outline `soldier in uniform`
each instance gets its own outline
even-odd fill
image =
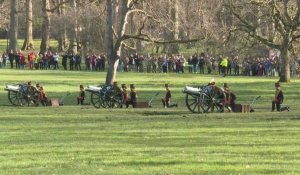
[[[136,108],[137,100],[137,96],[134,84],[130,84],[130,93],[129,97],[130,97],[126,102],[126,108],[127,108],[130,106],[128,105],[132,105],[133,108]]]
[[[272,101],[272,113],[275,109],[275,105],[276,106],[276,110],[279,111],[286,110],[290,110],[288,109],[290,108],[286,107],[283,109],[281,109],[281,105],[283,102],[284,97],[279,83],[275,83],[275,95],[273,100]]]
[[[78,106],[79,104],[83,105],[83,102],[85,98],[85,93],[83,85],[80,85],[80,89],[79,96],[77,98],[77,102]]]
[[[122,89],[123,101],[124,99],[124,103],[125,105],[128,100],[127,88],[126,84],[122,84],[121,87]]]
[[[39,96],[40,101],[43,106],[47,106],[49,102],[48,101],[48,97],[45,92],[43,88],[43,86],[39,86],[39,93],[40,91]]]
[[[225,96],[225,107],[227,107],[229,112],[232,112],[234,109],[236,97],[235,94],[232,93],[228,85],[228,83],[224,83],[224,87],[223,85]]]
[[[162,98],[163,107],[166,108],[177,107],[178,105],[176,104],[172,104],[171,106],[170,102],[171,96],[171,92],[169,88],[169,85],[167,84],[165,84],[166,92],[166,94],[164,98]]]

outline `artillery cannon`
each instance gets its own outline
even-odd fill
[[[119,108],[122,106],[123,102],[124,101],[122,92],[120,88],[112,85],[106,85],[102,87],[96,86],[88,86],[85,90],[91,93],[91,102],[94,107],[97,108],[103,107],[104,108]]]
[[[7,91],[8,91],[8,99],[11,104],[17,106],[23,106],[27,104],[28,106],[31,104],[36,104],[36,103],[39,99],[39,92],[35,87],[25,84],[16,84],[12,85],[8,85],[3,89]]]
[[[224,111],[225,101],[225,95],[222,89],[216,86],[215,86],[207,85],[209,86],[205,86],[195,87],[185,86],[182,93],[186,93],[186,105],[189,110],[194,113],[203,113],[218,112],[222,112]]]

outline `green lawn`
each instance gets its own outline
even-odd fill
[[[193,114],[188,111],[184,103],[185,96],[181,91],[185,85],[205,85],[213,76],[208,76],[189,74],[157,74],[135,73],[119,73],[118,78],[119,84],[124,83],[129,84],[135,82],[139,101],[148,101],[157,90],[161,94],[154,99],[153,108],[143,109],[96,109],[91,106],[77,106],[75,101],[79,90],[79,84],[88,85],[103,84],[106,73],[59,71],[24,71],[4,69],[0,69],[0,85],[2,90],[5,85],[29,81],[42,83],[51,98],[59,98],[69,90],[72,94],[66,99],[65,106],[57,107],[14,107],[9,104],[6,91],[0,90],[0,170],[1,174],[113,174],[156,174],[160,175],[171,174],[294,174],[300,174],[300,146],[299,97],[300,82],[297,78],[288,84],[282,84],[286,99],[285,103],[291,106],[291,112],[270,113],[270,101],[273,96],[276,78],[230,77],[225,78],[214,75],[218,85],[228,82],[241,103],[248,103],[255,97],[261,94],[262,98],[255,106],[256,113],[233,113]],[[172,100],[179,103],[179,108],[165,109],[161,108],[160,99],[164,93],[163,83],[170,83],[172,88]]]
[[[6,52],[7,44],[7,40],[5,39],[0,39],[0,51],[1,55],[5,50]],[[37,53],[39,51],[41,40],[39,39],[34,39],[33,43],[34,45],[34,49]],[[48,44],[52,47],[56,48],[58,44],[56,40],[50,40],[50,44]],[[23,45],[24,40],[23,39],[19,39],[21,40],[18,40],[18,49],[22,49],[21,48]]]

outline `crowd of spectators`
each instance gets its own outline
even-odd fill
[[[141,72],[145,71],[149,73],[152,72],[161,72],[165,73],[169,72],[184,73],[185,71],[189,73],[200,74],[219,74],[225,76],[229,75],[234,76],[278,76],[280,72],[280,61],[279,57],[275,53],[267,57],[250,57],[240,58],[239,56],[229,55],[230,56],[225,55],[213,56],[209,52],[207,53],[194,54],[187,59],[183,55],[179,54],[168,56],[165,54],[156,57],[151,55],[145,56],[136,54],[132,54],[126,57],[120,59],[119,66],[118,70],[126,72],[131,71]],[[298,75],[299,65],[297,60],[291,62],[291,70],[292,76]]]
[[[239,56],[229,55],[223,55],[213,56],[210,52],[204,53],[194,54],[187,59],[181,54],[174,54],[169,56],[166,54],[158,55],[154,56],[149,54],[145,56],[141,54],[131,54],[120,57],[119,61],[118,70],[120,72],[141,72],[154,73],[158,72],[167,73],[171,72],[180,73],[185,73],[185,72],[197,74],[220,74],[224,76],[231,75],[240,76],[238,75],[249,76],[277,76],[280,72],[280,59],[275,53],[267,57],[252,57],[240,58]],[[36,54],[33,52],[27,52],[26,56],[21,50],[16,53],[12,51],[7,54],[4,52],[0,57],[0,68],[6,67],[8,62],[11,68],[22,69],[29,69],[54,70],[58,69],[79,71],[83,70],[90,71],[106,71],[106,65],[109,64],[104,54],[97,55],[93,53],[86,55],[83,60],[80,53],[75,54],[66,52],[60,55],[56,52],[51,52],[50,50],[44,53],[40,53]],[[298,75],[299,65],[297,60],[291,62],[291,75],[294,76]],[[82,68],[82,61],[85,64],[85,68]]]

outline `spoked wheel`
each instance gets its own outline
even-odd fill
[[[8,91],[8,98],[11,104],[15,106],[19,106],[20,104],[20,93],[15,91]]]
[[[107,86],[103,86],[100,92],[101,104],[102,107],[105,108],[110,108],[111,105],[110,100],[111,97],[110,92],[112,88],[112,86],[110,85],[105,85]]]
[[[26,85],[22,85],[20,88],[20,104],[21,106],[28,105],[26,106],[32,105],[36,105],[39,99],[39,92],[35,87]]]
[[[101,102],[100,93],[92,92],[91,95],[91,101],[92,105],[96,108],[100,108],[101,106]]]
[[[200,96],[201,95],[195,94],[191,94],[187,93],[186,96],[186,105],[189,110],[194,113],[202,113],[203,111],[202,107],[203,101]]]
[[[223,112],[224,110],[225,95],[222,89],[214,86],[215,87],[209,87],[205,90],[201,96],[202,96],[203,102],[203,109],[205,113],[216,112]]]
[[[105,108],[120,108],[122,106],[123,102],[123,95],[121,89],[118,87],[114,87],[111,85],[106,85],[108,86],[104,86],[101,90],[100,93],[101,103],[102,101],[101,106]]]
[[[109,92],[109,104],[110,108],[120,108],[122,106],[123,102],[123,95],[120,88],[116,87],[113,89],[111,89],[113,90]]]

